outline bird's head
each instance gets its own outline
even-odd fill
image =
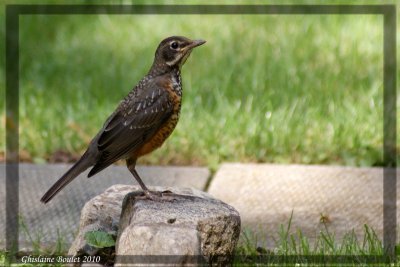
[[[166,65],[170,67],[176,67],[180,68],[184,64],[191,53],[192,49],[205,43],[207,41],[201,40],[192,40],[182,36],[173,36],[165,39],[160,43],[156,51],[155,56],[155,61],[156,65]]]

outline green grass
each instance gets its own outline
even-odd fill
[[[55,150],[64,150],[80,154],[119,102],[146,72],[152,63],[154,51],[161,39],[174,34],[207,39],[207,44],[195,50],[183,69],[184,98],[181,118],[176,130],[163,148],[143,159],[141,163],[160,164],[206,165],[214,169],[223,161],[328,164],[364,166],[382,165],[383,125],[383,69],[383,20],[381,16],[367,15],[350,16],[346,15],[319,16],[285,15],[148,15],[135,16],[79,15],[63,16],[25,15],[20,17],[20,148],[24,156],[38,162],[48,158]],[[4,151],[4,132],[0,131],[0,151]]]
[[[259,263],[265,263],[261,266],[294,266],[294,264],[301,264],[295,266],[321,266],[324,264],[323,257],[337,257],[335,258],[329,258],[329,265],[323,266],[377,266],[377,263],[370,265],[366,256],[379,263],[384,255],[383,245],[381,241],[372,228],[364,224],[364,236],[360,241],[354,231],[347,232],[341,239],[336,237],[335,233],[329,230],[326,224],[324,229],[317,234],[314,240],[311,240],[302,233],[301,229],[296,229],[292,232],[291,225],[292,216],[286,225],[281,225],[279,230],[277,239],[270,237],[266,234],[262,236],[253,232],[249,229],[244,229],[241,234],[236,252],[235,266],[243,266],[244,262],[248,266],[260,266]],[[274,240],[273,249],[269,249],[259,245],[266,242],[266,236]],[[388,262],[393,262],[394,259],[387,258]],[[339,257],[344,255],[351,256],[347,258]],[[383,264],[378,266],[388,266]]]
[[[55,255],[53,256],[67,255],[68,248],[68,244],[63,235],[57,230],[57,238],[55,243],[50,246],[46,245],[43,239],[44,234],[41,232],[33,232],[28,226],[22,216],[19,216],[19,225],[20,237],[26,240],[25,246],[32,249],[29,251],[9,252],[8,256],[6,251],[0,251],[0,266],[4,266],[11,265],[6,261],[9,255],[15,255],[10,257],[12,262],[15,262],[14,256],[20,259],[25,256],[40,257],[48,256]],[[23,267],[36,266],[65,266],[61,263],[55,264],[37,264],[20,263],[18,264],[12,264],[12,266],[19,266]]]

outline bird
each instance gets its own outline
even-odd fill
[[[173,131],[178,122],[180,115],[182,96],[182,88],[181,69],[194,48],[204,44],[205,40],[194,40],[181,36],[171,36],[161,41],[156,50],[153,63],[147,73],[119,104],[115,110],[108,118],[101,129],[91,141],[87,149],[80,158],[41,198],[41,202],[47,203],[59,192],[80,174],[91,167],[87,177],[92,177],[118,160],[125,159],[127,167],[142,189],[146,199],[155,200],[160,199],[160,192],[150,191],[143,182],[135,168],[137,159],[151,152],[160,147]]]

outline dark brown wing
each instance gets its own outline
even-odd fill
[[[89,173],[88,177],[92,176],[110,165],[114,162],[125,157],[132,151],[136,150],[146,143],[160,128],[172,114],[173,106],[168,91],[159,88],[154,82],[148,90],[141,88],[139,92],[132,96],[129,96],[122,102],[117,110],[107,121],[98,137],[97,144],[100,156],[97,162]]]

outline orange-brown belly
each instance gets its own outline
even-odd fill
[[[179,117],[178,113],[171,116],[171,117],[160,129],[149,141],[147,141],[145,145],[140,148],[138,152],[135,153],[137,158],[138,157],[139,157],[149,153],[160,147],[173,131],[178,121]]]

